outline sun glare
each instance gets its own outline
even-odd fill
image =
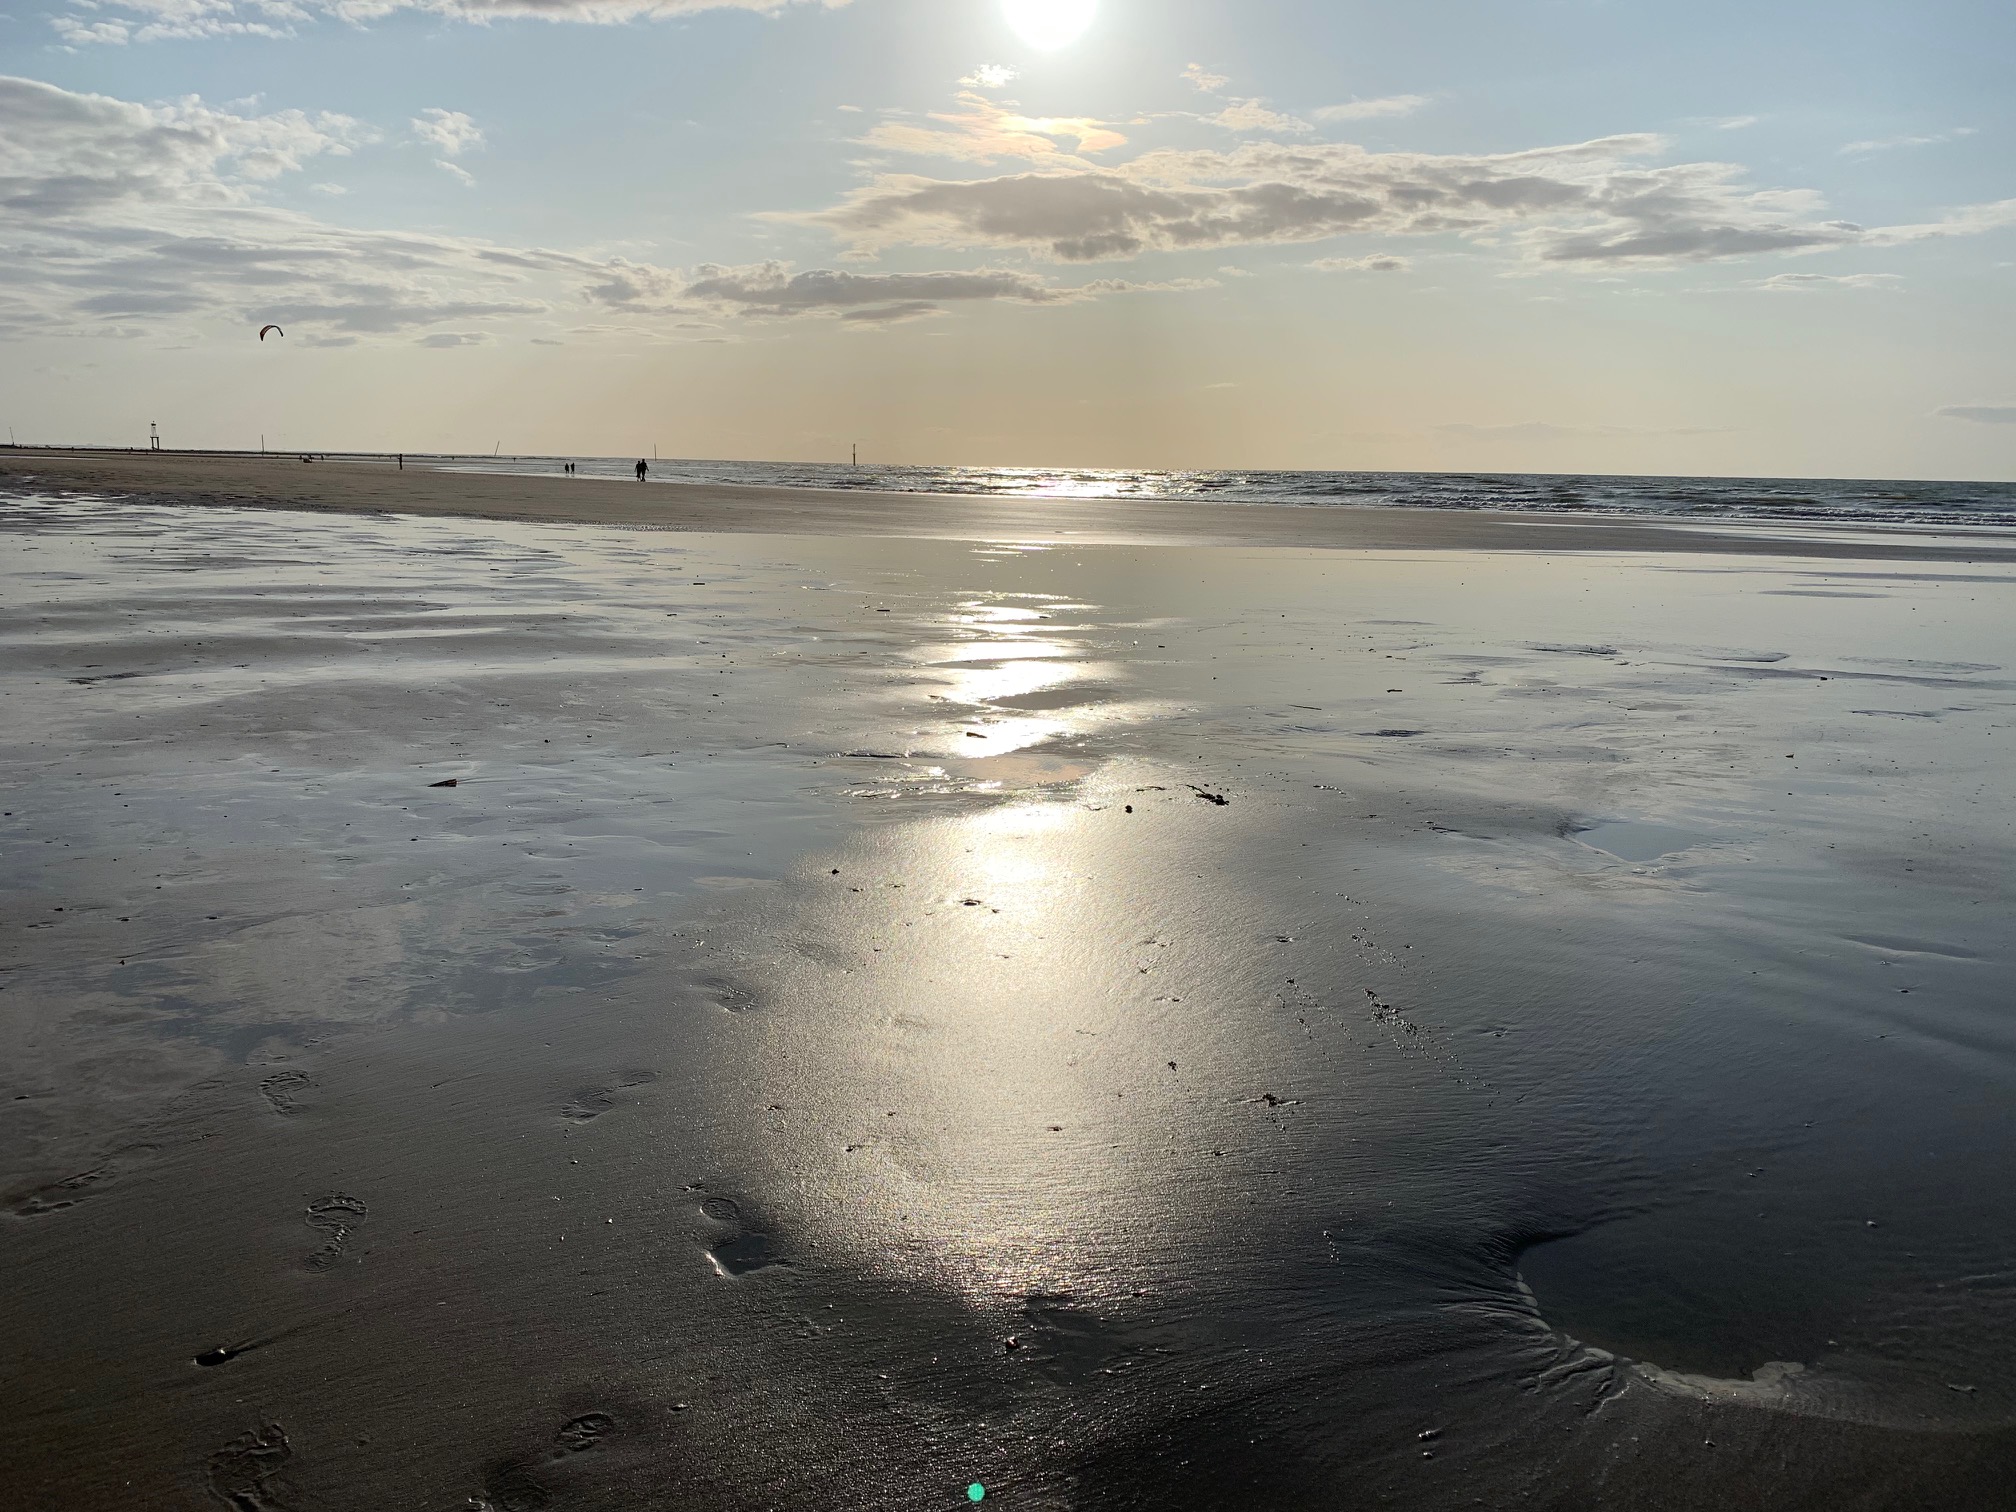
[[[1003,9],[1009,25],[1027,45],[1043,51],[1058,50],[1073,43],[1087,30],[1095,16],[1098,0],[1003,0]]]

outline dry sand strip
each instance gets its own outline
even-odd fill
[[[1066,541],[1083,544],[1168,544],[1405,550],[1749,553],[1785,557],[2016,561],[2016,540],[1983,531],[1944,537],[1899,532],[1894,539],[1846,538],[1822,528],[1730,521],[1672,524],[1663,521],[1356,506],[1330,508],[1104,499],[1032,499],[657,482],[451,472],[411,463],[327,462],[242,454],[93,452],[22,448],[0,451],[0,491],[113,494],[158,503],[601,524],[680,531]]]

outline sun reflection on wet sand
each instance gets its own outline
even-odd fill
[[[1129,1235],[1154,1224],[1158,1118],[1142,1116],[1150,1099],[1126,1097],[1100,1053],[1100,1037],[1117,1029],[1108,1019],[1134,972],[1111,961],[1113,888],[1088,869],[1090,809],[1069,801],[1015,802],[934,825],[907,837],[903,869],[929,891],[925,903],[891,892],[882,934],[901,942],[885,950],[873,978],[793,1050],[795,1061],[817,1065],[828,1088],[848,1084],[868,1106],[885,1105],[890,1130],[856,1146],[832,1172],[834,1209],[847,1215],[839,1239],[864,1268],[899,1270],[990,1314],[1044,1292],[1090,1297],[1137,1286],[1143,1277],[1124,1265]]]
[[[1072,740],[1154,716],[1157,705],[1118,698],[1119,669],[1084,639],[1098,633],[1098,606],[1050,594],[1027,592],[991,592],[962,598],[940,617],[927,622],[927,634],[942,626],[946,638],[935,635],[910,649],[905,656],[944,679],[929,697],[952,716],[949,723],[924,732],[925,741],[910,752],[929,777],[959,782],[961,791],[1000,791],[1057,786],[1080,781],[1096,770],[1096,763],[1068,748]],[[1016,544],[995,554],[1016,555],[1045,548]]]
[[[1172,706],[1136,692],[1122,659],[1129,634],[1085,598],[1032,591],[965,591],[907,621],[919,638],[899,655],[926,675],[923,700],[930,717],[901,758],[909,776],[873,789],[877,796],[932,790],[998,802],[904,828],[889,853],[835,859],[844,877],[872,876],[854,895],[871,946],[865,971],[817,979],[824,1011],[785,1036],[782,1106],[808,1109],[800,1149],[834,1227],[822,1237],[865,1271],[908,1278],[987,1316],[1011,1316],[1039,1295],[1085,1306],[1143,1283],[1129,1235],[1167,1228],[1167,1088],[1118,1070],[1105,1048],[1138,1034],[1151,969],[1116,944],[1153,932],[1142,920],[1160,906],[1159,890],[1099,822],[1132,788],[1089,740],[1157,719]],[[1197,1034],[1177,1028],[1176,1051],[1152,1062],[1196,1057]],[[803,1067],[817,1067],[818,1091],[796,1086]],[[906,712],[916,710],[917,684],[901,685]],[[1148,1003],[1147,1021],[1160,1025],[1166,1009]]]

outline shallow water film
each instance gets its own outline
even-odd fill
[[[1949,561],[1363,552],[700,535],[5,500],[0,858],[0,1372],[7,1504],[42,1509],[937,1508],[1182,1508],[1998,1508],[2016,1465],[2016,1027],[2010,1022],[2014,573],[1955,544]]]

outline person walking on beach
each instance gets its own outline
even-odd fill
[[[638,481],[645,481],[648,473],[648,464],[640,458],[635,465],[635,473]]]

